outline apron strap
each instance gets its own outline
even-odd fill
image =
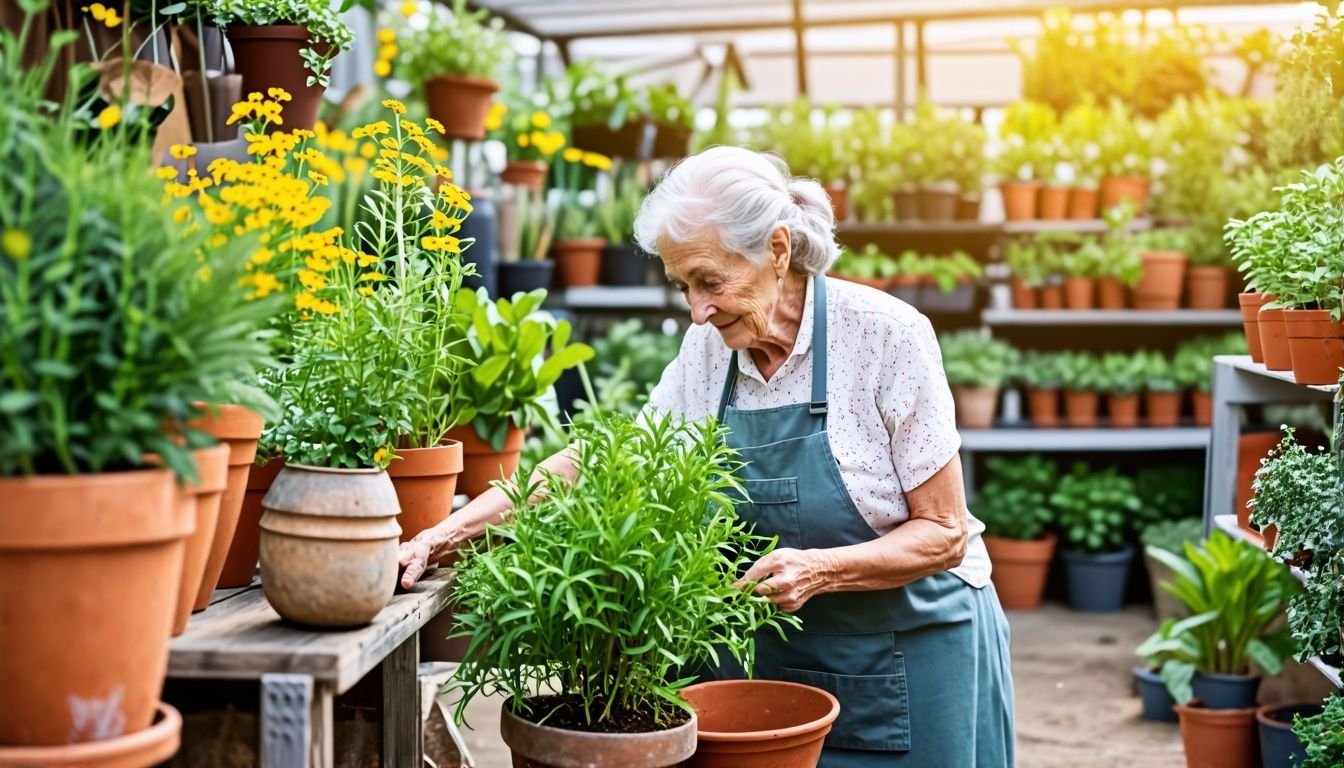
[[[814,302],[813,333],[812,341],[813,362],[811,398],[809,404],[809,412],[814,415],[824,415],[828,412],[826,378],[827,364],[827,308],[825,274],[818,274],[813,279]],[[723,421],[727,407],[733,398],[738,373],[737,356],[738,352],[730,353],[725,380],[716,416],[719,422]]]

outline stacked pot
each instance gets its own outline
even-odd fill
[[[1238,295],[1244,330],[1252,359],[1273,371],[1291,371],[1297,384],[1328,385],[1337,383],[1344,363],[1344,323],[1333,321],[1328,310],[1306,309],[1287,309],[1273,305],[1275,297],[1264,293],[1251,292]]]

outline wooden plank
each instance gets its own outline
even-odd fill
[[[209,605],[215,605],[231,598],[246,591],[260,586],[260,582],[259,577],[254,575],[251,582],[243,587],[225,588],[216,589],[212,594]]]
[[[420,766],[423,762],[421,694],[418,676],[419,658],[418,634],[414,634],[382,661],[383,699],[382,725],[383,737],[382,765],[386,768],[400,768],[404,766]]]

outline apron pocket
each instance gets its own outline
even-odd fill
[[[895,674],[854,676],[833,674],[794,668],[780,668],[780,675],[783,680],[805,684],[827,691],[836,697],[840,704],[840,712],[825,742],[825,747],[874,751],[909,751],[911,747],[909,703],[903,656],[899,651],[895,656],[896,670]]]
[[[794,476],[762,479],[747,479],[743,483],[747,499],[737,506],[738,517],[752,524],[755,535],[767,537],[778,537],[778,548],[800,548],[798,479]]]

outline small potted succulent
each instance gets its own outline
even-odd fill
[[[1018,354],[1014,348],[1002,341],[985,337],[979,331],[970,330],[943,334],[940,338],[944,368],[953,393],[959,426],[968,429],[986,429],[991,427],[995,416],[1000,389],[1015,367]]]
[[[977,493],[972,514],[985,525],[983,538],[993,565],[992,578],[1002,606],[1007,610],[1032,610],[1039,607],[1044,591],[1047,571],[1054,553],[1057,536],[1047,529],[1055,519],[1048,499],[1057,481],[1057,471],[1054,463],[1034,454],[1019,458],[992,457],[987,462],[989,477]]]
[[[1130,565],[1134,554],[1133,546],[1126,541],[1132,520],[1140,510],[1141,502],[1135,492],[1133,482],[1112,468],[1097,472],[1080,462],[1067,474],[1062,477],[1050,497],[1050,502],[1056,513],[1065,543],[1064,556],[1067,573],[1070,606],[1076,610],[1092,612],[1112,612],[1122,609]]]
[[[422,27],[405,29],[397,37],[400,47],[397,62],[398,78],[424,88],[429,114],[443,125],[445,135],[450,138],[471,141],[483,140],[492,96],[500,89],[496,79],[501,64],[512,55],[512,48],[500,18],[491,17],[486,9],[470,10],[465,0],[454,0],[451,6],[431,5],[427,23]]]

